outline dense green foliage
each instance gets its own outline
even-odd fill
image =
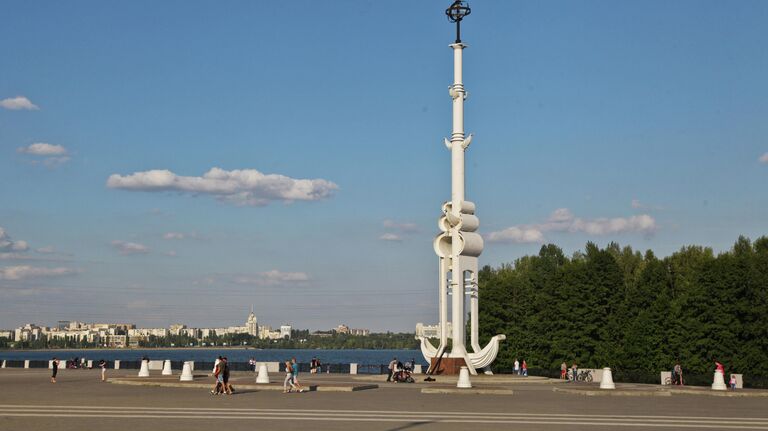
[[[715,256],[711,249],[697,246],[686,247],[662,260],[649,251],[644,254],[613,243],[602,249],[589,242],[584,251],[567,258],[555,245],[544,245],[537,256],[527,256],[496,269],[485,266],[480,273],[480,332],[484,342],[497,333],[507,334],[495,366],[500,369],[510,369],[515,358],[526,359],[529,368],[558,369],[561,362],[578,363],[580,367],[600,368],[607,366],[619,371],[635,371],[658,374],[659,370],[670,370],[678,358],[686,371],[711,375],[715,359],[725,364],[727,372],[741,373],[754,378],[768,379],[768,279],[768,237],[761,237],[753,243],[741,236],[730,251]]]

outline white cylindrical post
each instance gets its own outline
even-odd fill
[[[715,371],[714,375],[713,384],[711,385],[711,389],[714,390],[723,391],[727,390],[727,387],[724,380],[724,376],[723,373]]]
[[[470,388],[472,387],[469,375],[469,371],[467,367],[466,366],[462,366],[460,370],[459,378],[457,384],[457,388]]]
[[[30,361],[31,360],[24,360],[24,369],[29,369]]]
[[[1,364],[0,368],[4,368],[2,369],[6,368],[6,360],[2,360],[2,366]],[[52,366],[51,367],[52,369]]]
[[[454,82],[450,89],[449,93],[453,100],[453,119],[451,141],[451,176],[452,180],[451,195],[451,212],[456,219],[460,219],[462,204],[464,200],[464,176],[465,172],[464,157],[464,134],[463,113],[464,91],[462,80],[462,52],[464,45],[460,43],[450,45],[454,53]],[[466,358],[465,336],[464,277],[464,270],[461,266],[461,253],[460,228],[453,226],[450,231],[452,245],[451,256],[451,281],[452,303],[451,323],[452,327],[452,343],[451,358]]]
[[[269,384],[270,382],[267,364],[262,362],[263,363],[259,363],[258,370],[258,374],[256,379],[256,383],[259,384]]]
[[[93,367],[93,360],[87,360],[87,367],[88,369],[92,369]]]
[[[140,370],[138,374],[138,377],[148,377],[150,376],[148,364],[150,362],[147,360],[142,360],[141,362],[141,366]]]
[[[115,370],[119,370],[120,368],[120,360],[115,360],[114,363],[114,368]]]
[[[189,361],[185,361],[183,365],[182,373],[180,377],[180,381],[193,381],[192,367],[190,362]]]
[[[358,374],[358,364],[356,363],[350,363],[350,373],[351,375],[355,375]]]
[[[161,374],[164,375],[172,375],[171,362],[170,360],[165,360],[163,364],[163,368]]]
[[[607,367],[603,369],[602,377],[600,384],[600,389],[615,389],[615,385],[613,381],[611,369]]]

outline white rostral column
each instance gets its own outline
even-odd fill
[[[466,2],[457,0],[445,11],[449,20],[457,24],[456,42],[450,45],[454,54],[454,81],[448,90],[453,102],[453,126],[450,140],[445,139],[445,144],[451,151],[452,182],[451,187],[451,200],[443,204],[442,213],[437,225],[442,232],[434,239],[434,247],[439,259],[439,302],[440,344],[436,349],[425,337],[420,337],[422,353],[431,364],[429,372],[434,372],[442,361],[447,359],[453,362],[453,369],[457,369],[456,361],[462,359],[473,375],[477,374],[477,369],[488,367],[497,357],[500,341],[506,339],[504,335],[495,335],[484,349],[480,347],[478,339],[478,258],[483,249],[483,239],[476,231],[479,226],[479,220],[475,215],[475,204],[465,199],[465,166],[464,153],[470,144],[472,136],[464,137],[464,100],[468,97],[463,85],[462,67],[463,61],[462,54],[465,47],[460,38],[460,22],[471,10]],[[470,297],[470,352],[466,345],[465,314],[465,295]],[[446,354],[448,334],[448,299],[451,295],[451,352]]]

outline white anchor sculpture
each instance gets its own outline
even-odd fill
[[[450,140],[445,139],[445,144],[451,152],[452,182],[451,200],[443,204],[442,213],[438,223],[441,232],[434,240],[434,249],[439,258],[439,302],[440,344],[435,348],[428,339],[420,336],[422,354],[431,365],[429,372],[434,372],[435,364],[444,358],[463,359],[471,374],[476,375],[478,369],[488,367],[495,359],[499,350],[499,342],[506,339],[504,334],[495,335],[485,347],[481,348],[478,339],[478,258],[484,247],[483,239],[476,231],[479,226],[479,220],[475,213],[475,204],[465,200],[464,186],[465,168],[464,154],[472,139],[472,134],[465,138],[464,127],[464,100],[468,97],[462,79],[462,53],[466,45],[460,41],[460,21],[472,11],[466,2],[457,0],[445,11],[449,21],[457,23],[457,39],[451,46],[454,56],[454,83],[448,89],[453,102],[453,126]],[[467,351],[465,339],[465,294],[470,297],[470,337],[471,352]],[[452,296],[451,310],[452,344],[450,353],[446,354],[448,335],[448,294]]]

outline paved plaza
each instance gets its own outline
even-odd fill
[[[423,393],[423,389],[452,388],[451,379],[438,377],[437,383],[395,384],[383,382],[382,376],[302,375],[305,382],[318,390],[299,394],[284,394],[275,387],[252,389],[253,373],[233,373],[241,389],[233,396],[211,396],[205,387],[181,387],[100,383],[98,370],[63,370],[56,385],[49,383],[47,370],[2,369],[0,373],[0,430],[142,430],[285,430],[303,428],[317,430],[437,430],[492,429],[539,430],[646,429],[661,430],[699,429],[743,429],[768,430],[768,397],[761,391],[745,391],[746,397],[714,396],[709,392],[655,396],[637,385],[619,386],[620,396],[597,396],[561,391],[570,388],[565,384],[501,377],[494,381],[476,378],[478,393]],[[135,380],[135,371],[110,371],[113,379]],[[176,383],[178,379],[153,376],[146,383]],[[485,394],[482,389],[500,389],[508,391],[504,394]],[[210,378],[200,377],[193,384],[210,383]],[[596,387],[583,386],[584,391],[595,391]],[[631,390],[645,394],[632,397]],[[281,377],[276,374],[271,378],[275,382]],[[344,390],[359,386],[361,390]],[[323,387],[337,389],[324,391]]]

